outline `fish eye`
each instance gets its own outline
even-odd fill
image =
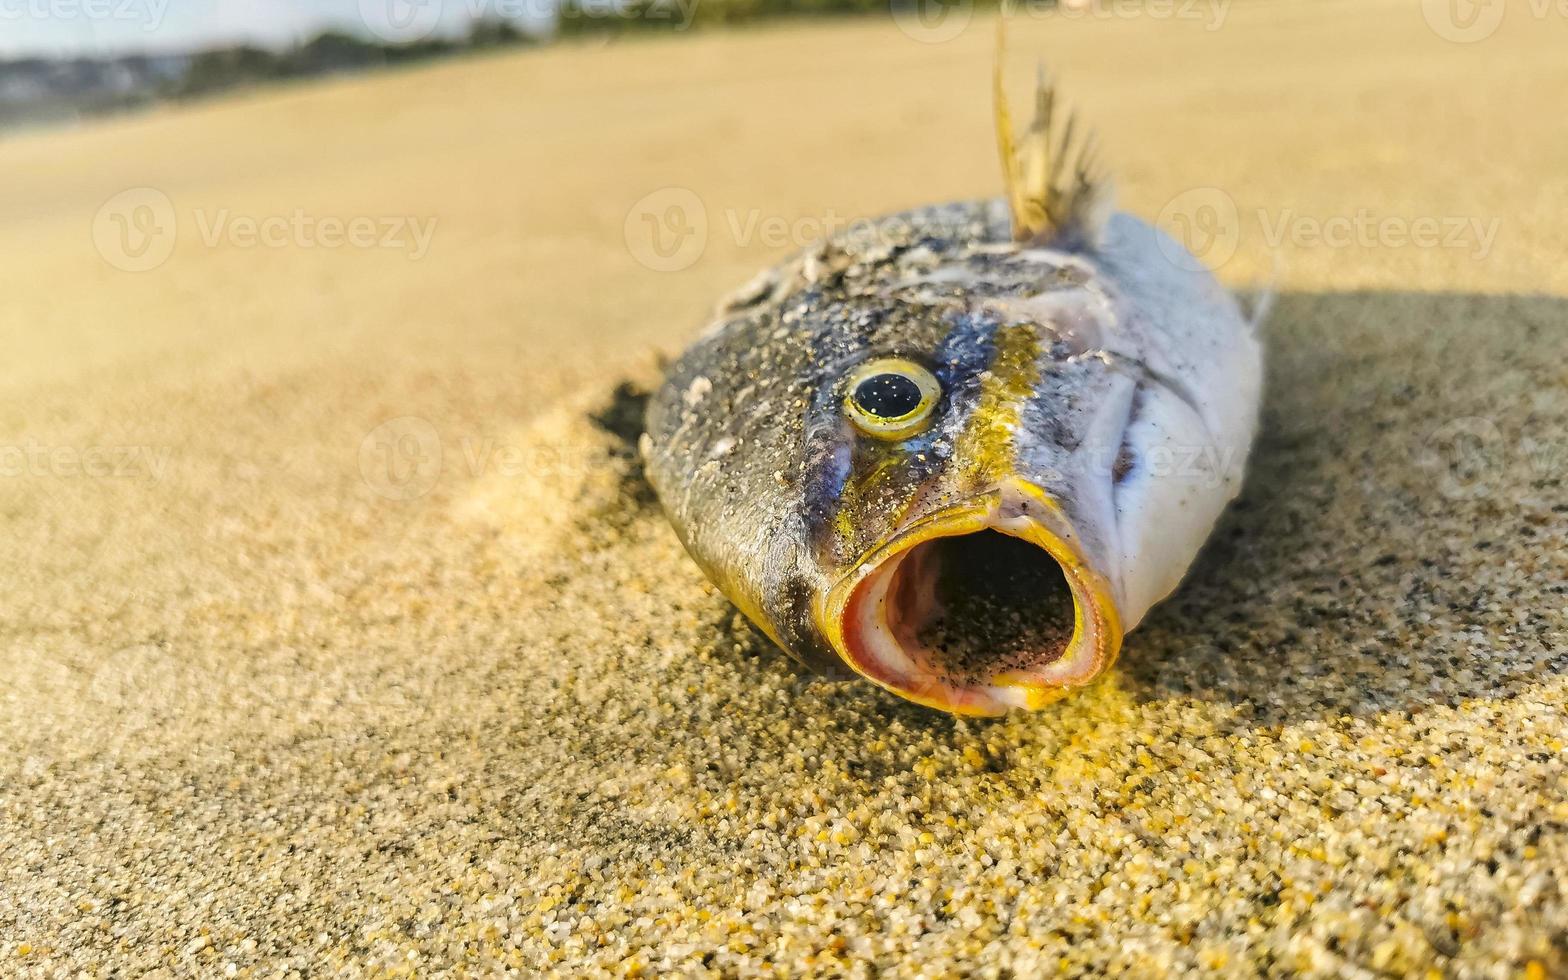
[[[861,365],[849,375],[845,403],[848,416],[862,432],[875,437],[892,440],[905,438],[923,429],[940,397],[941,386],[930,371],[915,362],[901,358],[880,358]]]

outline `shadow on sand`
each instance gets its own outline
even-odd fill
[[[1203,699],[1235,705],[1239,726],[1271,726],[1322,717],[1370,714],[1514,695],[1543,674],[1568,671],[1564,610],[1568,578],[1568,495],[1562,481],[1568,462],[1568,301],[1551,297],[1360,292],[1285,294],[1265,327],[1268,364],[1262,427],[1243,494],[1228,511],[1181,588],[1126,639],[1118,683],[1134,700]],[[634,449],[646,395],[623,385],[594,420]],[[748,659],[784,658],[764,636],[727,608],[712,625]],[[888,716],[924,728],[952,726],[951,718],[886,696]],[[622,500],[652,513],[657,503],[636,467]]]
[[[1325,716],[1376,714],[1481,698],[1511,697],[1543,674],[1568,670],[1563,607],[1568,558],[1562,551],[1568,504],[1562,481],[1568,456],[1568,407],[1561,359],[1568,348],[1568,301],[1549,297],[1366,293],[1284,295],[1266,329],[1268,364],[1263,423],[1244,489],[1178,592],[1129,636],[1121,665],[1124,689],[1143,701],[1189,696],[1236,704],[1252,725],[1284,724]]]

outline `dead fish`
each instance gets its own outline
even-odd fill
[[[905,698],[950,712],[981,715],[1040,708],[1109,669],[1127,631],[1176,586],[1238,488],[1258,419],[1262,355],[1252,322],[1198,260],[1149,223],[1113,209],[1091,143],[1042,77],[1031,127],[1016,140],[1002,93],[1000,52],[993,82],[1006,197],[922,208],[857,226],[765,272],[722,304],[716,323],[674,364],[650,403],[641,447],[650,481],[686,549],[729,599],[784,650],[828,675],[863,677]]]

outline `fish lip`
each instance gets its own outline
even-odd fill
[[[816,610],[819,627],[839,656],[854,672],[908,700],[955,714],[990,716],[1021,708],[1033,711],[1094,680],[1112,665],[1119,651],[1123,631],[1111,583],[1091,566],[1075,543],[1078,539],[1059,507],[1036,484],[1011,478],[974,498],[911,522],[870,551],[824,594]],[[877,645],[895,644],[883,622],[880,637],[865,637],[858,606],[885,579],[889,581],[901,558],[918,545],[931,540],[975,533],[990,529],[1026,540],[1044,549],[1060,565],[1074,600],[1074,630],[1063,655],[1045,667],[1028,673],[1010,672],[990,677],[990,683],[960,686],[920,669],[919,663],[902,656],[902,664],[874,649]]]

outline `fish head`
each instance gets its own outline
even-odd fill
[[[1114,662],[1125,631],[1178,581],[1237,481],[1190,487],[1146,465],[1152,442],[1205,439],[1177,384],[1160,381],[1162,322],[1140,313],[1165,296],[1206,326],[1226,309],[1208,304],[1209,285],[1142,274],[1152,265],[1142,252],[1117,269],[1123,237],[1150,245],[1146,226],[1116,222],[1103,252],[1092,256],[1013,243],[992,209],[923,212],[907,232],[885,231],[877,246],[839,242],[771,273],[677,363],[650,407],[647,471],[686,548],[727,595],[778,644],[821,671],[857,674],[912,701],[955,713],[988,715],[1039,707],[1096,678]],[[1173,328],[1185,358],[1175,367],[1206,379],[1241,369]]]
[[[943,280],[955,288],[930,291],[906,284],[823,313],[825,317],[857,316],[877,323],[871,331],[815,330],[816,335],[858,339],[820,361],[805,423],[800,486],[808,555],[820,583],[810,612],[815,628],[851,670],[911,700],[955,713],[986,714],[1040,706],[1099,675],[1115,658],[1123,635],[1115,588],[1100,568],[1097,511],[1076,506],[1085,481],[1084,427],[1094,420],[1073,403],[1098,390],[1106,365],[1085,355],[1079,334],[1091,328],[1096,297],[1065,281],[1052,303],[1030,311],[1015,301],[1015,277],[1028,276],[1033,291],[1042,272],[1038,266],[985,260],[962,262],[962,273]]]

